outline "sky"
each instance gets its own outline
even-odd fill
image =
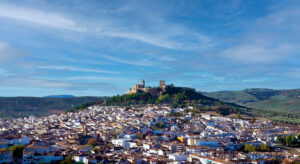
[[[285,89],[299,88],[300,72],[300,1],[268,0],[247,1],[241,0],[151,0],[63,0],[0,0],[0,96],[42,96],[68,94],[78,96],[108,96],[125,93],[128,88],[144,79],[147,86],[157,86],[159,80],[166,80],[166,84],[172,84],[195,88],[200,91],[241,90],[247,88],[262,88]]]

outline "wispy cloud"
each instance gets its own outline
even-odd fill
[[[94,76],[74,76],[72,77],[68,77],[65,79],[70,80],[85,80],[100,81],[98,80],[102,81],[102,80],[106,81],[115,80],[115,78],[109,77]]]
[[[97,96],[101,95],[105,96],[106,95],[111,95],[120,92],[120,88],[112,85],[110,83],[100,82],[69,82],[61,80],[56,80],[45,78],[31,77],[21,76],[8,76],[6,77],[0,77],[0,87],[2,90],[4,85],[5,86],[5,90],[17,89],[29,92],[36,91],[38,95],[44,96],[48,94],[50,92],[46,93],[40,91],[43,90],[56,90],[52,93],[56,94],[57,91],[60,91],[60,93],[69,93],[73,94],[74,92],[83,94],[88,95],[93,95]],[[101,92],[109,92],[109,94],[104,94]],[[33,96],[31,95],[29,94],[29,96]],[[28,93],[25,94],[28,95]]]
[[[25,86],[30,87],[28,86],[45,87],[49,88],[64,87],[68,87],[72,86],[72,83],[60,81],[54,80],[50,80],[46,79],[36,78],[20,76],[8,76],[4,77],[0,77],[0,84],[6,86],[10,86],[14,87],[19,86]]]
[[[126,59],[119,58],[107,55],[101,55],[101,57],[102,57],[109,60],[125,64],[133,65],[138,66],[153,66],[156,64],[153,62],[145,59],[141,60],[136,60],[134,59],[130,60],[130,58]]]
[[[100,76],[73,76],[69,77],[66,77],[66,80],[79,81],[77,80],[90,81],[104,81],[108,82],[113,81],[122,81],[124,84],[124,82],[129,83],[134,83],[135,81],[135,79],[132,79],[128,77],[123,78],[121,77],[116,77]]]
[[[37,24],[45,26],[64,29],[77,31],[82,32],[86,31],[87,30],[76,23],[76,22],[63,16],[59,14],[47,11],[43,11],[35,9],[27,8],[23,7],[19,7],[11,5],[0,3],[0,17],[14,20]]]
[[[221,57],[227,58],[231,60],[250,64],[269,63],[274,63],[286,61],[291,61],[292,58],[298,58],[297,52],[299,49],[300,43],[299,45],[300,38],[298,34],[296,34],[300,32],[300,25],[299,21],[300,17],[300,13],[299,10],[300,4],[295,1],[293,2],[280,2],[276,3],[270,7],[266,10],[266,14],[246,23],[244,30],[241,34],[231,38],[229,46],[221,53]]]
[[[241,45],[227,49],[221,53],[222,56],[230,59],[234,61],[237,61],[247,63],[255,63],[268,62],[272,62],[277,61],[281,59],[288,58],[291,52],[293,51],[294,47],[290,45],[282,45],[274,46],[270,45],[252,44],[244,44],[246,45]]]
[[[97,69],[84,68],[78,67],[64,66],[56,65],[54,66],[39,66],[40,69],[44,69],[57,70],[72,71],[88,72],[100,73],[104,73],[113,74],[119,73],[121,72],[112,71]]]
[[[169,40],[166,40],[164,39],[160,36],[155,36],[141,33],[126,31],[121,32],[111,31],[98,31],[98,35],[100,35],[112,37],[129,39],[138,41],[150,44],[155,46],[172,49],[181,49],[182,47],[181,48],[177,42],[177,44]]]
[[[126,19],[126,21],[122,28],[120,28],[120,20],[113,19],[113,16],[105,15],[100,16],[100,18],[107,17],[106,19],[100,19],[96,17],[87,17],[83,15],[79,18],[74,19],[67,17],[62,13],[50,10],[42,10],[34,8],[23,7],[5,3],[0,3],[0,17],[12,20],[30,23],[36,25],[68,30],[80,32],[87,32],[86,36],[91,35],[100,37],[121,38],[141,42],[150,45],[163,48],[172,49],[197,49],[211,46],[212,42],[212,38],[196,31],[192,31],[185,27],[178,24],[170,23],[164,18],[160,18],[154,19],[145,12],[141,12],[148,23],[154,24],[152,26],[146,27],[142,24],[135,27],[135,29],[131,28],[134,19]],[[126,15],[134,10],[138,10],[138,8],[131,8],[131,10],[125,10],[120,13],[119,11],[113,14],[115,16]],[[160,29],[154,25],[159,24]],[[129,8],[125,6],[119,8]],[[17,12],[10,12],[12,11],[19,11]],[[107,14],[106,12],[100,14]]]
[[[172,24],[165,23],[165,27],[163,28],[168,28],[168,30],[164,32],[162,31],[167,29],[160,29],[157,31],[150,31],[146,32],[141,29],[132,31],[134,30],[129,29],[125,30],[118,30],[118,28],[112,25],[107,28],[102,28],[95,31],[95,34],[102,36],[106,36],[116,38],[120,38],[133,40],[137,41],[158,47],[170,49],[181,50],[189,50],[202,49],[212,47],[213,43],[212,37],[201,34],[200,33],[191,31],[183,27],[177,27],[172,30]],[[152,23],[155,24],[155,22]]]

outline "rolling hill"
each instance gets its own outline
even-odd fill
[[[282,122],[290,121],[300,123],[300,89],[284,90],[264,89],[260,89],[257,88],[253,89],[247,89],[239,91],[231,91],[209,92],[202,93],[207,96],[211,97],[227,102],[235,103],[241,105],[253,108],[253,112],[262,116],[265,116],[274,120],[279,121],[284,121]]]
[[[44,97],[48,98],[73,98],[76,96],[70,95],[51,95],[47,96]]]
[[[40,116],[44,116],[56,113],[61,113],[66,111],[69,109],[84,103],[98,101],[102,100],[106,97],[65,97],[61,98],[61,96],[57,96],[59,97],[0,97],[0,114],[1,118],[8,118],[25,117],[31,115]]]

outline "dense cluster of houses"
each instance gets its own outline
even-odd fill
[[[84,163],[136,163],[140,164],[147,163],[151,164],[164,163],[233,163],[267,163],[275,160],[286,161],[291,161],[298,160],[300,152],[296,149],[282,147],[277,145],[276,141],[276,137],[279,133],[283,135],[300,133],[300,129],[296,126],[279,125],[275,123],[268,121],[255,120],[255,121],[209,115],[207,114],[195,115],[190,111],[182,108],[173,108],[166,106],[144,106],[132,108],[123,108],[112,106],[91,106],[88,110],[45,117],[37,118],[33,116],[10,120],[0,120],[0,163],[11,163],[15,162],[12,151],[9,148],[16,145],[24,145],[23,155],[20,161],[25,164],[34,163],[45,163],[58,162],[63,160],[67,157],[71,157],[73,161]],[[257,147],[264,145],[268,147],[268,151],[244,151],[245,145],[250,145]]]

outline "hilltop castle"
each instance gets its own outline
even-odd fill
[[[147,87],[145,86],[145,82],[143,79],[141,84],[136,84],[131,88],[127,91],[127,94],[132,94],[144,92],[149,93],[153,95],[158,95],[162,94],[165,90],[166,86],[165,84],[165,80],[161,80],[158,87]]]

